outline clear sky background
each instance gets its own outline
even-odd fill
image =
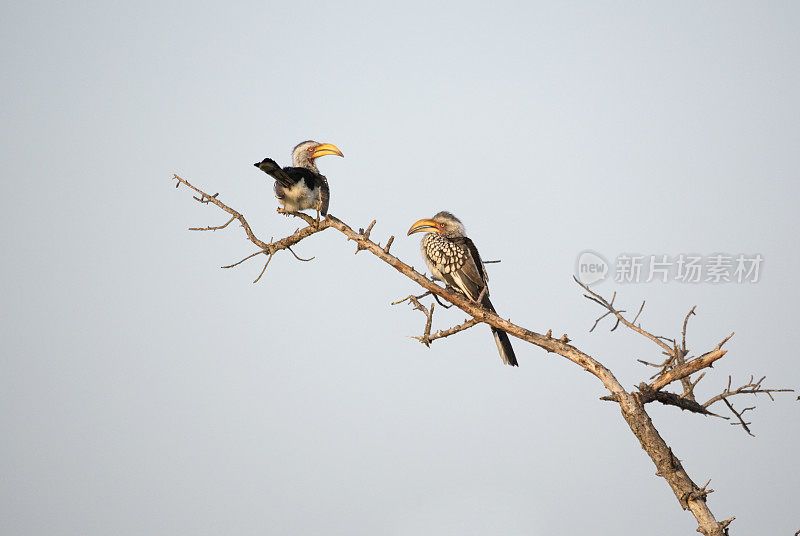
[[[734,330],[728,354],[697,388],[702,399],[757,373],[773,386],[800,387],[796,339],[800,253],[797,240],[800,155],[800,5],[794,2],[377,3],[7,2],[0,9],[2,56],[2,276],[0,280],[0,533],[11,535],[202,535],[235,534],[540,535],[694,534],[696,523],[679,505],[629,430],[597,380],[565,360],[516,340],[520,369],[504,368],[485,325],[426,348],[407,336],[421,333],[423,316],[391,302],[417,290],[409,281],[329,230],[295,248],[310,264],[280,254],[256,286],[257,260],[227,272],[218,268],[255,251],[238,228],[195,234],[186,227],[222,224],[227,218],[213,207],[201,206],[169,180],[175,171],[244,213],[262,239],[290,234],[300,223],[276,214],[271,181],[251,165],[268,155],[285,164],[295,143],[310,138],[339,145],[346,157],[319,160],[332,188],[331,212],[357,228],[377,218],[373,238],[397,237],[392,252],[419,267],[418,237],[404,237],[411,222],[448,208],[462,219],[490,266],[492,297],[501,314],[538,332],[566,333],[631,388],[651,373],[635,359],[659,360],[658,348],[628,331],[588,330],[600,312],[571,281],[578,253],[591,248],[612,261],[617,255],[760,254],[765,259],[758,284],[600,283],[596,288],[631,310],[647,299],[641,323],[660,334],[677,336],[688,308],[699,306],[689,328],[689,349],[702,354]],[[756,401],[752,438],[727,422],[651,405],[648,411],[697,484],[712,478],[709,506],[720,520],[735,515],[734,534],[793,534],[800,526],[799,403],[792,395]],[[436,315],[436,329],[465,319],[453,309]]]

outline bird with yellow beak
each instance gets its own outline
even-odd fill
[[[328,143],[320,143],[310,140],[299,143],[292,151],[292,166],[281,168],[272,158],[266,158],[254,165],[275,179],[274,191],[277,199],[285,211],[294,212],[309,209],[316,209],[318,220],[320,214],[326,215],[329,207],[330,191],[326,177],[319,172],[315,160],[321,156],[332,155],[343,157],[342,153],[335,145]]]
[[[428,219],[421,219],[414,223],[408,231],[408,235],[420,232],[426,233],[421,242],[421,254],[431,272],[434,280],[442,280],[447,286],[459,291],[472,301],[479,303],[488,310],[497,313],[489,299],[488,276],[478,251],[471,239],[467,237],[464,225],[451,212],[443,211]],[[491,329],[503,363],[512,366],[519,366],[507,333],[492,327]]]

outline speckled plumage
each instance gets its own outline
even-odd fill
[[[431,267],[442,274],[449,274],[461,268],[468,261],[468,253],[461,247],[454,242],[440,235],[432,233],[427,233],[421,243],[423,253],[430,261]]]
[[[491,311],[495,310],[489,298],[488,283],[489,279],[479,253],[471,239],[467,237],[463,224],[451,213],[443,211],[434,216],[433,221],[437,223],[437,231],[427,232],[421,241],[421,253],[434,279],[441,280],[449,286],[458,290],[472,300],[478,302]],[[497,346],[504,363],[513,366],[519,366],[508,336],[505,332],[492,328]]]

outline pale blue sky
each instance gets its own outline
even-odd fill
[[[258,285],[256,261],[229,272],[218,268],[254,251],[239,229],[194,234],[185,228],[224,223],[221,212],[197,204],[168,180],[175,171],[244,212],[261,238],[289,234],[299,223],[275,214],[270,181],[251,164],[268,155],[286,164],[293,144],[311,138],[337,144],[346,157],[319,160],[332,186],[331,212],[357,228],[377,217],[373,238],[397,235],[393,252],[419,267],[418,238],[403,236],[412,222],[446,208],[460,217],[485,257],[504,261],[490,267],[493,301],[502,315],[539,332],[568,333],[576,345],[608,365],[628,388],[649,374],[635,359],[658,360],[657,348],[627,332],[588,331],[599,312],[570,280],[579,252],[662,254],[761,254],[765,259],[759,284],[599,284],[629,310],[648,300],[641,321],[658,334],[676,335],[690,306],[699,305],[688,332],[691,351],[703,352],[734,330],[728,355],[698,388],[705,397],[752,374],[766,374],[771,385],[800,386],[794,339],[800,257],[796,241],[800,132],[800,6],[792,2],[392,3],[27,2],[3,5],[0,19],[3,71],[0,163],[4,168],[0,345],[0,533],[17,535],[264,534],[431,535],[638,534],[646,524],[653,535],[693,534],[697,524],[682,510],[612,404],[601,402],[602,385],[569,362],[516,341],[520,369],[503,367],[484,325],[427,349],[406,336],[420,333],[423,315],[389,303],[415,290],[410,282],[329,230],[295,248],[311,264],[278,255]],[[798,404],[794,395],[758,402],[752,417],[755,440],[727,423],[651,405],[654,421],[698,485],[712,477],[710,507],[720,520],[735,515],[735,534],[791,534],[798,529]],[[435,328],[461,321],[465,315],[450,310],[437,316]]]

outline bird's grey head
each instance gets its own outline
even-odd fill
[[[408,235],[419,232],[436,233],[449,238],[462,237],[466,237],[466,231],[464,226],[458,218],[448,211],[441,211],[432,218],[419,220],[409,230]]]
[[[292,152],[292,162],[294,167],[302,167],[313,171],[319,173],[318,169],[315,162],[316,158],[327,155],[334,155],[343,156],[340,150],[332,144],[326,143],[319,143],[312,140],[302,142],[295,146]]]

